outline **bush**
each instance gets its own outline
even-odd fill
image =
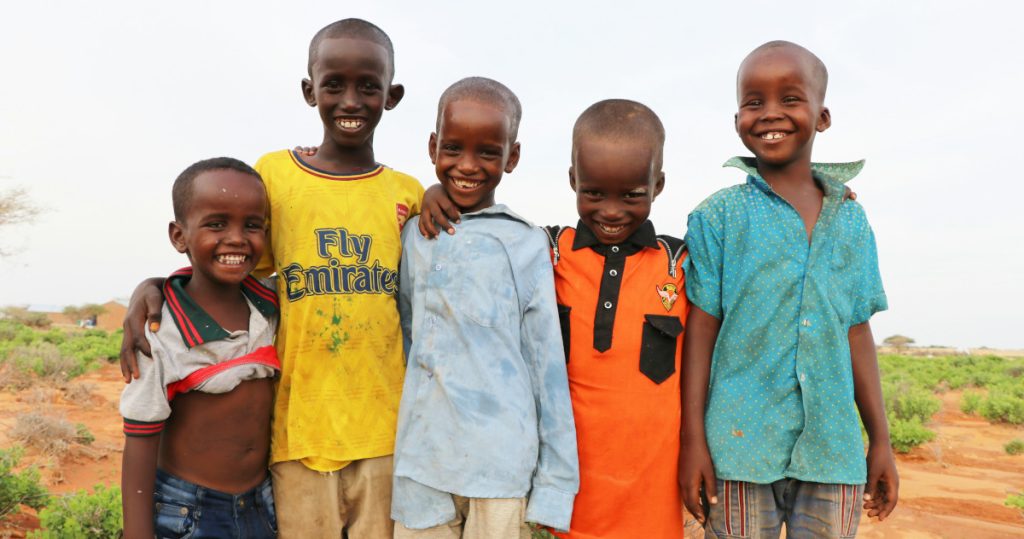
[[[91,445],[95,440],[95,436],[90,432],[85,424],[81,423],[77,423],[75,428],[76,430],[76,436],[75,441],[82,445]]]
[[[889,420],[890,434],[891,444],[894,450],[900,453],[907,453],[913,448],[931,441],[935,438],[935,433],[924,426],[920,420],[916,417],[909,419],[901,419],[890,415]]]
[[[1024,398],[1001,392],[993,392],[989,396],[982,404],[979,412],[986,419],[992,422],[1004,422],[1014,424],[1024,424]]]
[[[29,538],[40,539],[58,539],[65,538],[88,539],[107,539],[117,537],[121,534],[123,526],[120,489],[116,487],[107,488],[102,485],[96,485],[92,494],[82,490],[74,494],[63,496],[55,500],[39,513],[41,531],[30,534]]]
[[[63,354],[56,345],[48,342],[35,342],[26,346],[20,346],[10,351],[7,361],[18,369],[32,372],[37,376],[55,382],[65,382],[84,373],[86,369],[85,365],[74,358]]]
[[[49,496],[47,490],[40,485],[38,469],[31,467],[19,472],[12,471],[18,466],[23,453],[22,447],[15,447],[10,449],[0,449],[0,520],[12,513],[17,511],[20,505],[25,505],[37,510],[45,506]]]
[[[1007,454],[1012,455],[1024,454],[1024,440],[1020,439],[1015,439],[1004,445],[1004,449]]]
[[[29,412],[18,417],[15,425],[11,432],[11,437],[29,446],[38,448],[42,453],[59,456],[65,454],[72,443],[78,441],[79,437],[78,431],[72,424],[61,418],[47,416],[38,412]]]
[[[910,390],[902,392],[892,397],[892,404],[890,409],[897,418],[905,420],[910,420],[916,418],[922,423],[929,421],[934,414],[940,410],[942,402],[929,391],[918,389],[910,389]]]
[[[1004,503],[1006,506],[1016,508],[1024,512],[1024,492],[1016,494],[1012,494],[1008,496]]]
[[[44,329],[50,326],[51,322],[45,313],[35,312],[28,311],[27,307],[21,306],[9,306],[0,308],[0,313],[5,318],[26,326]]]
[[[984,396],[980,393],[976,392],[965,392],[962,396],[960,402],[960,408],[963,413],[971,415],[972,414],[976,414],[980,408]]]

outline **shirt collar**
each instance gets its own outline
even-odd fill
[[[512,211],[505,204],[494,204],[494,205],[474,212],[461,214],[460,218],[482,218],[507,217],[521,222],[532,228],[535,227],[531,222]]]
[[[654,227],[650,220],[647,220],[634,231],[623,243],[632,245],[639,248],[646,247],[657,249],[658,245]],[[577,250],[588,247],[595,248],[599,253],[604,254],[604,249],[605,245],[601,243],[593,232],[580,220],[577,224],[577,231],[573,241],[572,250]]]
[[[231,335],[224,329],[187,294],[184,287],[194,273],[192,267],[186,267],[175,272],[165,280],[163,289],[165,300],[185,344],[191,348],[207,342],[224,339]],[[269,318],[276,315],[278,310],[278,301],[276,292],[263,285],[250,275],[242,282],[241,291],[251,305],[257,309],[264,317]]]
[[[827,195],[832,196],[846,192],[843,185],[858,175],[864,166],[865,160],[839,163],[818,163],[812,162],[810,165],[813,176],[822,183]],[[749,182],[766,191],[770,192],[771,188],[758,172],[756,165],[756,159],[752,157],[733,157],[724,163],[722,167],[732,167],[737,168],[747,173]]]

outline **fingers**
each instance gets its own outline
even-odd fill
[[[702,524],[706,521],[700,496],[700,481],[688,481],[684,487],[682,492],[684,505],[687,511],[694,516],[697,521]]]
[[[898,482],[894,480],[887,478],[884,484],[884,500],[881,504],[879,516],[879,520],[883,520],[889,516],[897,504],[898,498]]]
[[[315,155],[318,150],[318,146],[307,147],[309,146],[297,146],[292,150],[301,154],[305,157],[310,157]]]
[[[432,217],[432,213],[425,207],[421,212],[419,221],[418,222],[418,228],[421,235],[428,239],[436,238],[438,234],[438,230]]]
[[[127,325],[126,323],[124,336],[123,336],[119,354],[120,362],[120,367],[124,383],[129,383],[132,378],[133,367],[131,364],[134,359],[134,356],[131,345],[131,339],[127,337],[128,333]]]
[[[461,214],[460,210],[450,201],[450,199],[445,198],[440,201],[440,205],[445,214],[446,220],[456,224],[460,222]],[[455,234],[455,229],[450,223],[442,224],[450,236],[451,235]]]
[[[710,469],[703,474],[704,490],[705,494],[710,505],[715,505],[718,503],[717,494],[717,483],[713,471]]]

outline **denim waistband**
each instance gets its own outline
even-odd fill
[[[156,474],[156,487],[165,495],[180,500],[194,500],[198,504],[209,506],[219,506],[236,508],[249,506],[254,507],[265,504],[264,495],[271,496],[271,479],[269,474],[259,485],[247,491],[237,495],[223,492],[198,485],[168,473],[158,468]]]

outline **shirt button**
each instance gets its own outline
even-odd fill
[[[802,382],[805,381],[806,377],[805,374],[800,374],[799,376],[799,380]]]
[[[618,246],[613,246],[612,245],[611,250],[614,253],[618,253],[620,249],[619,248]]]
[[[612,269],[609,271],[609,275],[613,277],[617,276],[618,275],[618,271],[616,269]]]
[[[435,265],[435,271],[440,271],[442,268],[443,267],[439,264]]]
[[[807,319],[803,319],[801,323],[804,327],[809,327],[811,326],[811,322]]]
[[[608,301],[607,301],[603,304],[605,309],[611,309],[613,305],[612,302]]]

